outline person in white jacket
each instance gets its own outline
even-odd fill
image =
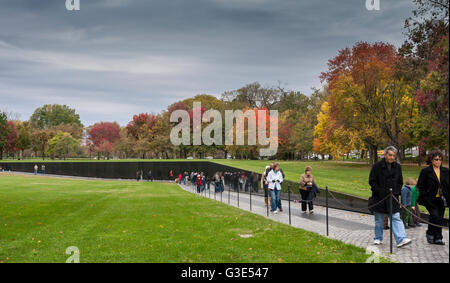
[[[276,214],[278,213],[277,206],[279,209],[279,211],[282,211],[281,204],[280,196],[281,192],[281,185],[284,179],[278,163],[274,165],[274,169],[270,171],[267,177],[268,184],[270,193],[272,200],[272,211]]]

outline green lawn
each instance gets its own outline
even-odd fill
[[[184,191],[174,184],[121,181],[100,181],[0,175],[0,262],[65,262],[68,257],[65,253],[67,247],[76,246],[80,251],[80,262],[364,262],[368,256],[363,249],[282,224],[270,220]],[[252,238],[241,238],[239,234],[253,234]]]

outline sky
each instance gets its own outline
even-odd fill
[[[360,41],[374,42],[383,41],[399,47],[405,39],[403,26],[405,19],[411,15],[414,7],[412,0],[380,0],[380,10],[367,11],[365,0],[119,0],[80,0],[80,11],[67,11],[65,0],[0,0],[0,110],[10,112],[15,119],[27,120],[37,107],[47,104],[65,104],[77,111],[85,127],[101,121],[115,121],[124,127],[136,113],[159,113],[172,103],[200,94],[209,94],[219,97],[223,92],[238,89],[252,82],[258,82],[265,87],[278,85],[310,95],[313,88],[321,88],[320,73],[327,70],[327,62],[338,54],[339,50],[349,47]]]

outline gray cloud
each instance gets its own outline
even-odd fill
[[[381,0],[381,11],[367,11],[363,0],[325,0],[315,1],[279,0],[81,0],[81,10],[76,12],[65,11],[65,0],[0,0],[0,108],[20,113],[22,119],[28,119],[35,108],[45,103],[65,103],[76,109],[86,126],[99,121],[117,121],[124,126],[138,112],[159,112],[175,101],[201,93],[207,93],[219,96],[222,92],[235,89],[256,80],[265,85],[274,85],[280,80],[290,88],[310,94],[312,87],[321,87],[318,77],[326,68],[327,60],[336,55],[339,49],[350,47],[358,41],[385,41],[399,47],[403,40],[402,30],[404,19],[410,15],[413,6],[410,0]]]

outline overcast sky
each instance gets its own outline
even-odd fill
[[[286,88],[310,95],[312,87],[321,88],[319,74],[327,68],[327,61],[336,55],[338,50],[352,46],[359,41],[384,41],[399,47],[404,40],[403,23],[413,9],[412,0],[381,0],[381,11],[367,11],[364,0],[128,0],[81,0],[81,11],[66,11],[65,0],[0,0],[0,109],[16,113],[21,120],[27,120],[36,108],[45,104],[66,104],[76,110],[85,126],[101,121],[115,121],[124,126],[134,114],[149,112],[158,113],[172,103],[202,93],[219,96],[225,91],[237,89],[256,80],[264,86],[274,86],[280,81]]]

